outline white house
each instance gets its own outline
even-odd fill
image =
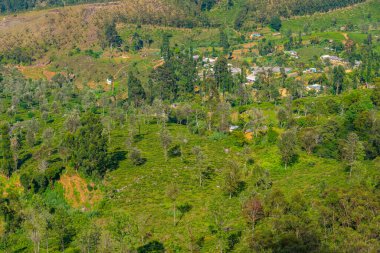
[[[255,74],[251,74],[246,77],[248,83],[252,83],[256,81],[257,81],[257,76]]]
[[[309,91],[321,92],[321,91],[323,87],[324,86],[322,86],[319,84],[311,84],[313,85],[308,85],[306,86],[306,90]]]

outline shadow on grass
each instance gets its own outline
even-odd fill
[[[138,253],[163,253],[165,252],[165,248],[163,244],[160,242],[156,241],[152,241],[144,245],[139,247],[137,250]]]
[[[181,221],[185,214],[191,211],[193,207],[191,207],[193,206],[187,203],[180,205],[177,207],[180,212],[180,216],[178,222],[176,224],[177,226],[180,221]]]
[[[119,150],[111,153],[109,155],[110,162],[109,167],[110,170],[114,170],[118,168],[120,162],[127,159],[127,152],[125,151]]]

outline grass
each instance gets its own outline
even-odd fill
[[[283,30],[303,31],[305,24],[309,26],[310,31],[323,30],[338,30],[342,26],[344,26],[351,22],[353,24],[358,27],[362,25],[369,25],[377,23],[380,17],[380,8],[378,8],[379,3],[378,0],[370,0],[363,3],[341,9],[331,11],[327,13],[315,13],[315,14],[306,16],[291,18],[283,22]]]
[[[103,212],[110,213],[122,209],[131,216],[140,219],[149,217],[147,225],[154,233],[156,239],[171,247],[183,246],[187,239],[186,232],[189,228],[200,236],[204,235],[206,240],[203,252],[215,252],[217,239],[209,233],[208,228],[212,215],[212,208],[211,203],[218,203],[222,206],[227,224],[231,225],[232,229],[240,229],[244,223],[241,217],[241,207],[245,198],[252,192],[256,190],[253,184],[255,178],[251,175],[247,175],[244,179],[247,184],[247,189],[237,197],[230,199],[223,193],[223,177],[225,162],[232,159],[238,159],[242,148],[235,145],[233,137],[228,135],[218,141],[214,141],[206,136],[192,135],[184,125],[169,124],[170,133],[175,139],[174,143],[179,143],[181,139],[186,138],[189,142],[183,146],[184,154],[183,160],[178,157],[165,161],[158,134],[160,126],[152,124],[143,127],[141,132],[143,139],[135,144],[142,152],[147,161],[144,165],[136,167],[128,159],[121,162],[120,168],[108,174],[106,182],[106,191],[115,191],[115,195],[103,205]],[[313,199],[319,195],[322,185],[348,187],[347,174],[339,161],[310,156],[301,151],[298,163],[285,170],[281,163],[278,149],[276,145],[269,146],[251,145],[255,166],[249,167],[249,170],[254,170],[258,166],[269,171],[273,186],[282,190],[287,197],[298,191],[308,199]],[[206,164],[215,170],[215,176],[203,186],[199,186],[197,170],[194,166],[194,157],[191,153],[191,146],[201,145],[206,157]],[[177,184],[180,190],[177,205],[189,204],[192,208],[190,212],[183,215],[182,219],[174,227],[173,222],[172,203],[166,195],[166,188],[173,183]],[[112,135],[112,149],[124,149],[124,134],[122,129],[116,129]],[[268,121],[275,120],[275,107],[263,104],[259,106],[264,109]],[[229,149],[230,153],[226,154],[224,149]]]
[[[297,51],[299,55],[301,61],[305,62],[309,62],[310,61],[316,57],[318,58],[322,55],[326,53],[328,53],[330,52],[326,50],[321,47],[313,46],[308,46],[310,47],[306,47],[298,49]]]
[[[349,38],[353,40],[354,42],[359,43],[363,43],[363,42],[368,36],[368,34],[359,33],[355,33],[352,32],[348,33]]]

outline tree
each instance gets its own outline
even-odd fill
[[[161,55],[165,61],[166,62],[170,59],[171,55],[170,44],[170,35],[166,33],[165,32],[162,36],[161,54]]]
[[[281,156],[281,157],[286,169],[287,165],[293,163],[297,158],[297,140],[296,131],[293,129],[289,130],[288,130],[281,134],[281,138],[278,142],[278,146]]]
[[[255,134],[255,137],[257,137],[259,130],[261,130],[265,123],[265,117],[262,110],[255,108],[253,108],[247,112],[247,121],[245,125],[244,130],[245,130],[248,128],[252,128]]]
[[[130,151],[129,157],[134,165],[139,166],[145,163],[146,159],[142,157],[141,152],[138,148],[132,148]]]
[[[318,144],[319,135],[317,131],[314,129],[306,129],[305,131],[301,132],[300,137],[301,145],[304,150],[310,155]]]
[[[235,161],[228,161],[225,170],[224,183],[224,187],[225,191],[229,196],[229,198],[232,198],[232,196],[238,193],[241,188],[241,172],[239,164]]]
[[[146,94],[143,88],[140,80],[136,77],[135,77],[133,72],[130,72],[128,76],[127,87],[128,85],[128,97],[129,101],[133,102],[136,107],[142,104],[143,102],[146,98]]]
[[[64,125],[65,123],[66,130],[72,133],[74,133],[80,126],[80,117],[78,112],[77,111],[73,111],[67,116]]]
[[[9,126],[7,123],[3,123],[0,127],[1,147],[1,169],[4,174],[9,178],[12,174],[14,169],[13,162],[13,156],[11,147],[11,143],[9,134],[10,130]]]
[[[173,183],[167,189],[166,193],[168,198],[172,201],[173,207],[173,223],[175,227],[176,225],[176,201],[178,197],[180,191],[177,185]]]
[[[203,171],[203,167],[204,155],[202,150],[200,146],[195,146],[192,148],[192,152],[195,156],[196,160],[196,165],[198,169],[199,175],[199,183],[201,187],[202,185]]]
[[[17,170],[18,168],[19,152],[20,148],[20,144],[19,140],[17,136],[13,136],[10,140],[11,149],[13,154],[14,170]]]
[[[73,221],[71,217],[67,212],[67,211],[62,208],[58,208],[55,212],[53,217],[52,220],[52,226],[54,233],[56,237],[59,242],[60,248],[61,251],[64,252],[67,245],[72,241],[74,237],[76,232],[73,226]]]
[[[263,206],[260,199],[255,196],[251,196],[245,203],[243,209],[243,213],[246,219],[251,226],[252,234],[253,234],[255,229],[255,225],[257,221],[264,217],[264,211]]]
[[[167,126],[163,126],[160,132],[160,134],[161,144],[164,150],[164,154],[165,160],[166,162],[168,159],[168,150],[170,145],[172,141],[172,138],[169,132],[166,127]]]
[[[279,16],[273,16],[271,19],[270,23],[270,27],[275,30],[278,31],[281,29],[282,25],[282,24],[281,20]]]
[[[112,47],[120,47],[122,43],[123,42],[116,29],[116,23],[113,19],[112,21],[108,21],[104,24],[103,31],[104,34],[101,36],[103,37],[102,46],[104,48],[108,46],[109,47],[112,49]]]
[[[138,233],[138,228],[134,219],[125,214],[120,212],[116,212],[113,218],[109,229],[112,233],[113,237],[119,246],[120,252],[135,252],[138,242],[137,231]]]
[[[216,119],[218,119],[218,130],[222,132],[227,132],[229,128],[229,124],[231,105],[227,102],[221,102],[217,105],[215,113],[216,115]]]
[[[224,30],[222,29],[219,30],[220,41],[220,45],[223,49],[224,54],[227,54],[230,47],[230,45],[228,41],[228,37]]]
[[[344,66],[335,66],[333,69],[333,85],[334,93],[337,95],[341,93],[343,89],[344,80],[345,76],[345,71],[343,67]]]
[[[108,149],[107,140],[106,136],[103,135],[103,125],[100,119],[100,117],[91,112],[87,112],[81,119],[81,127],[73,134],[68,133],[65,137],[63,144],[69,150],[71,159],[74,163],[76,168],[80,168],[88,175],[96,175],[103,176],[109,164],[107,149]]]
[[[141,37],[137,32],[135,32],[132,37],[132,48],[134,51],[138,51],[142,49],[144,46],[144,42]]]
[[[351,178],[353,168],[357,161],[362,160],[364,157],[364,148],[362,142],[359,141],[359,136],[358,138],[357,134],[352,132],[348,136],[346,140],[342,143],[341,148],[341,157],[348,165],[350,169],[350,176]]]
[[[40,248],[41,242],[43,238],[46,233],[47,227],[47,221],[45,215],[45,213],[40,210],[36,210],[32,208],[30,208],[26,210],[26,217],[24,225],[24,227],[28,233],[30,239],[32,240],[35,253],[39,253],[40,252]]]
[[[83,228],[81,232],[78,236],[79,238],[79,242],[81,250],[84,253],[96,252],[100,242],[101,231],[99,227],[94,224],[91,224],[87,227]]]
[[[227,59],[222,56],[217,59],[217,60],[214,67],[214,75],[216,83],[218,90],[222,90],[223,94],[227,91],[230,91],[232,87],[232,76],[228,68],[228,66]]]

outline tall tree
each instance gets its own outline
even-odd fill
[[[128,76],[127,87],[128,85],[128,99],[132,102],[133,102],[135,106],[138,106],[142,104],[146,97],[146,94],[143,88],[140,80],[136,77],[135,76],[133,72],[131,71]]]
[[[200,146],[195,146],[192,148],[192,152],[195,156],[196,161],[196,165],[198,169],[199,175],[199,185],[202,186],[203,172],[203,167],[204,155],[202,150]]]
[[[4,174],[9,178],[11,176],[14,169],[13,162],[14,164],[13,157],[11,146],[10,135],[9,136],[10,130],[9,126],[7,123],[3,123],[0,127],[1,145],[1,169]]]
[[[225,31],[221,28],[219,31],[220,41],[220,45],[223,49],[223,53],[226,54],[228,53],[230,46],[228,39],[228,37]]]
[[[341,93],[343,89],[344,80],[345,76],[345,71],[343,67],[344,66],[335,66],[333,69],[333,85],[334,93],[337,95]]]
[[[171,184],[167,189],[167,193],[166,191],[168,198],[172,201],[173,207],[173,223],[175,227],[176,225],[176,201],[178,197],[180,191],[179,190],[178,186],[175,184]]]
[[[217,60],[214,67],[214,75],[217,87],[223,92],[223,95],[226,91],[230,91],[232,87],[232,76],[230,71],[229,70],[227,60],[225,57],[221,56]]]
[[[252,196],[245,202],[243,210],[243,213],[246,219],[251,226],[252,234],[253,234],[255,229],[255,225],[257,221],[264,217],[264,209],[260,199],[256,196]]]
[[[224,188],[230,199],[232,196],[238,193],[240,189],[241,185],[241,170],[239,164],[235,161],[228,161],[225,170],[225,178],[224,176],[225,182]]]
[[[296,131],[293,129],[289,130],[288,130],[283,133],[282,134],[280,139],[278,142],[278,147],[284,164],[286,169],[287,166],[295,161],[297,157],[297,140]]]
[[[161,144],[164,150],[164,154],[165,160],[166,162],[168,159],[168,150],[170,145],[172,141],[172,138],[166,126],[163,126],[160,132],[160,136]]]
[[[360,141],[359,138],[356,133],[350,133],[345,141],[342,143],[341,148],[341,156],[344,161],[346,161],[350,169],[350,176],[351,178],[353,167],[355,166],[356,162],[364,158],[364,149],[363,145]]]

